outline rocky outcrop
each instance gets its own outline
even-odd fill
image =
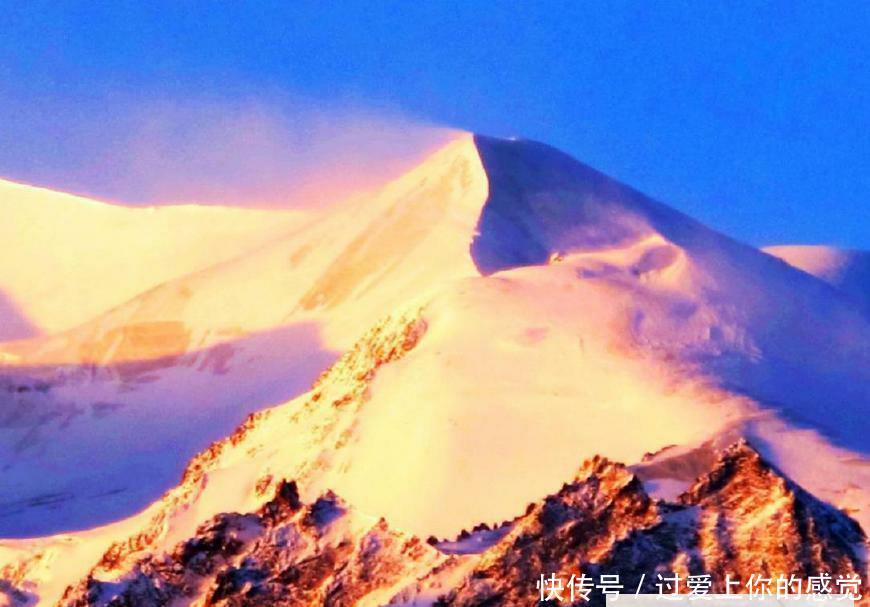
[[[751,576],[773,579],[794,576],[803,580],[822,574],[863,577],[864,567],[858,547],[866,541],[861,528],[845,514],[821,502],[781,475],[743,440],[723,451],[711,470],[699,478],[674,504],[652,502],[635,476],[619,465],[597,459],[585,466],[576,480],[517,520],[514,530],[498,545],[483,555],[480,563],[459,586],[441,599],[442,606],[518,605],[534,594],[541,575],[555,574],[567,582],[572,575],[586,574],[593,579],[618,574],[626,592],[658,593],[660,584],[668,593],[667,579],[678,574],[685,584],[678,589],[687,592],[686,577],[710,574],[710,592],[746,592]],[[604,603],[600,589],[593,589],[589,597],[593,603]]]
[[[416,538],[392,531],[383,519],[372,522],[353,514],[337,496],[327,493],[310,505],[301,503],[295,483],[279,484],[276,496],[257,512],[250,514],[221,514],[201,527],[196,535],[166,554],[141,558],[129,571],[118,579],[102,581],[92,575],[65,595],[62,603],[69,606],[97,605],[106,607],[171,605],[197,600],[203,605],[282,605],[289,606],[320,605],[341,606],[358,604],[368,597],[390,597],[407,578],[428,571],[443,558],[438,551]]]
[[[618,574],[623,592],[658,592],[659,577],[711,574],[711,592],[743,592],[750,577],[808,576],[864,576],[860,546],[866,541],[861,528],[845,514],[821,502],[783,476],[742,440],[721,452],[717,461],[674,504],[652,500],[639,479],[624,466],[599,457],[585,462],[574,479],[511,522],[503,533],[481,530],[495,540],[475,553],[444,549],[391,529],[385,520],[371,521],[356,513],[330,492],[310,504],[302,504],[295,483],[280,482],[274,498],[253,514],[220,514],[167,554],[143,557],[123,574],[106,580],[94,574],[67,593],[62,604],[73,606],[97,605],[110,607],[171,605],[195,601],[199,605],[244,605],[333,606],[435,603],[442,606],[527,605],[538,599],[540,577],[554,574],[565,580],[583,574],[598,582],[602,575]],[[604,604],[600,588],[591,587],[588,597],[593,604]],[[741,583],[726,590],[725,579]],[[575,603],[583,603],[579,587]]]
[[[698,479],[680,499],[681,504],[693,512],[693,517],[697,522],[692,533],[693,547],[699,556],[697,565],[717,579],[723,580],[727,574],[736,574],[745,581],[751,573],[767,577],[793,574],[803,578],[821,573],[842,574],[862,574],[862,564],[856,547],[865,541],[864,533],[856,522],[843,513],[817,499],[788,479],[766,461],[746,442],[740,442],[726,450],[712,471]]]
[[[645,493],[638,479],[623,466],[596,457],[583,465],[576,478],[557,493],[530,507],[525,515],[516,520],[511,531],[500,542],[483,553],[479,563],[460,585],[439,602],[443,605],[512,605],[527,604],[537,596],[536,585],[542,575],[556,574],[567,579],[574,573],[580,574],[581,563],[597,563],[617,551],[617,544],[639,529],[647,529],[660,523],[662,519],[660,508]]]

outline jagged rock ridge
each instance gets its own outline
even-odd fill
[[[864,567],[858,546],[866,540],[859,526],[843,513],[819,501],[779,473],[743,441],[724,450],[710,472],[702,476],[673,504],[650,499],[639,480],[625,466],[597,457],[583,464],[576,477],[559,491],[530,506],[494,544],[477,553],[447,555],[417,538],[390,529],[387,521],[365,519],[329,491],[311,504],[302,504],[295,483],[280,482],[274,498],[253,514],[221,514],[198,529],[196,535],[165,554],[144,556],[123,574],[101,581],[92,575],[67,592],[62,603],[69,606],[99,605],[108,607],[172,605],[195,599],[199,605],[335,605],[436,604],[444,606],[523,605],[536,600],[536,585],[542,574],[618,574],[630,593],[642,578],[641,592],[655,592],[656,573],[712,574],[712,592],[724,592],[725,575],[745,582],[752,575],[805,577],[825,572],[835,577],[860,575]],[[593,604],[603,599],[593,591]]]
[[[425,571],[444,558],[436,550],[418,539],[392,531],[383,520],[371,522],[351,514],[342,500],[330,492],[307,505],[301,503],[295,482],[278,484],[275,497],[254,514],[220,514],[198,530],[196,536],[181,544],[172,553],[142,558],[119,582],[101,582],[90,576],[76,588],[70,590],[62,602],[67,605],[168,605],[184,600],[197,599],[208,605],[332,605],[354,605],[366,597],[381,595],[388,598],[408,578]]]

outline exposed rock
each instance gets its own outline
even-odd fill
[[[686,576],[711,574],[711,592],[726,592],[726,578],[741,583],[730,592],[745,592],[750,576],[807,578],[814,575],[861,576],[865,567],[859,551],[866,538],[858,525],[845,514],[821,502],[783,476],[743,440],[722,451],[711,470],[697,479],[675,504],[650,499],[638,478],[623,465],[597,457],[585,462],[574,479],[557,492],[532,505],[478,554],[444,554],[425,541],[390,529],[386,520],[368,521],[329,491],[311,504],[302,504],[295,483],[280,482],[273,498],[254,514],[220,514],[168,554],[141,558],[123,575],[101,580],[93,575],[67,593],[62,604],[72,606],[95,605],[110,607],[171,605],[196,600],[198,605],[232,605],[340,606],[409,603],[427,596],[443,606],[529,605],[541,597],[537,586],[542,576],[556,575],[566,581],[582,574],[597,582],[603,574],[619,574],[623,592],[658,592],[659,575],[683,579],[680,592],[687,592]],[[604,604],[599,587],[589,593],[592,604]],[[584,603],[576,587],[575,604]],[[474,533],[494,533],[480,526]],[[570,591],[561,593],[567,603]]]
[[[435,549],[417,539],[392,531],[383,519],[372,523],[350,512],[338,497],[329,493],[309,505],[301,504],[295,483],[281,483],[274,498],[253,514],[222,514],[200,528],[194,537],[178,545],[170,554],[145,557],[136,562],[129,572],[113,580],[98,580],[93,575],[65,595],[62,604],[70,606],[96,605],[110,607],[171,605],[196,600],[203,605],[325,605],[336,606],[355,605],[365,597],[382,594],[384,603],[408,577],[425,573],[443,558]]]
[[[741,583],[730,587],[731,592],[746,592],[745,585],[753,575],[774,578],[794,575],[802,579],[825,573],[837,576],[863,576],[864,567],[858,551],[865,538],[859,526],[846,515],[821,502],[785,478],[742,440],[722,452],[712,470],[698,478],[677,504],[652,503],[636,478],[620,465],[596,459],[584,466],[576,480],[517,520],[514,531],[499,544],[483,554],[479,564],[463,583],[441,600],[442,606],[514,605],[538,596],[536,585],[542,575],[554,574],[566,580],[584,573],[597,581],[602,574],[618,574],[626,592],[658,592],[659,574],[666,578],[678,574],[683,581],[680,591],[687,592],[686,576],[711,574],[711,592],[725,593],[727,579]],[[594,602],[602,602],[603,596],[596,589],[591,596]]]

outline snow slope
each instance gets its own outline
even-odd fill
[[[251,361],[249,381],[269,383],[294,374],[310,346],[302,345],[277,368],[257,370],[276,350],[236,347],[236,337],[308,323],[324,352],[347,351],[308,392],[252,416],[240,428],[191,460],[180,483],[143,513],[94,539],[86,534],[5,543],[6,561],[43,596],[55,596],[84,573],[49,568],[46,557],[60,563],[69,550],[108,551],[120,568],[146,551],[168,550],[220,512],[255,512],[283,479],[298,480],[308,502],[333,489],[358,511],[384,519],[401,532],[449,537],[476,524],[509,520],[540,496],[555,492],[581,461],[597,454],[633,465],[680,450],[686,467],[708,444],[748,437],[769,461],[814,495],[848,512],[866,528],[870,525],[870,471],[867,440],[870,403],[870,324],[865,314],[830,284],[716,232],[546,146],[530,142],[467,136],[458,140],[370,200],[341,208],[278,244],[162,286],[71,333],[19,347],[8,354],[48,368],[86,353],[106,384],[139,394],[136,405],[109,411],[97,432],[92,419],[78,414],[29,427],[48,437],[34,458],[4,452],[4,462],[21,470],[13,490],[22,496],[46,489],[25,473],[38,463],[57,478],[74,478],[90,452],[134,426],[139,434],[166,433],[167,449],[180,444],[165,419],[205,438],[215,429],[190,412],[214,417],[213,398],[232,383],[239,361]],[[131,451],[147,462],[159,461],[153,441],[125,433],[112,452],[76,481],[94,491],[108,477],[128,477]],[[205,372],[201,385],[178,373],[177,362],[149,369],[144,381],[136,365],[187,356],[229,344],[224,375]],[[164,410],[146,397],[156,385],[178,390],[178,400]],[[164,342],[145,338],[169,322],[188,339]],[[6,529],[33,519],[27,512],[6,518]],[[77,423],[74,456],[61,457]],[[238,401],[236,414],[265,404]],[[681,474],[663,473],[656,480],[681,482]],[[123,326],[141,328],[142,333],[111,333]],[[61,521],[71,508],[63,505],[56,513]],[[71,400],[81,386],[67,385]]]
[[[148,323],[180,323],[190,333],[233,331],[240,333],[271,329],[291,319],[313,319],[336,327],[329,334],[330,345],[350,346],[369,323],[403,295],[421,292],[434,280],[477,273],[468,253],[468,241],[486,196],[486,181],[475,149],[466,136],[448,146],[420,166],[371,196],[341,204],[253,252],[223,261],[218,259],[211,267],[167,281],[68,332],[8,348],[9,352],[40,363],[90,362],[101,363],[153,358],[201,344],[199,338],[182,343],[155,344],[156,353],[96,346],[110,330],[123,326],[145,327]]]
[[[792,265],[822,279],[836,287],[863,307],[870,314],[870,252],[866,251],[840,249],[833,247],[817,245],[782,245],[763,248],[765,252],[780,258]]]
[[[371,197],[336,206],[331,212],[255,251],[159,285],[72,330],[0,347],[12,364],[0,368],[0,379],[9,388],[0,394],[4,406],[0,421],[0,461],[5,468],[6,490],[0,500],[0,535],[37,535],[109,522],[142,508],[175,483],[187,460],[211,441],[224,436],[250,412],[296,397],[371,324],[395,305],[453,278],[477,274],[468,252],[469,239],[486,196],[486,184],[476,150],[467,136]]]
[[[297,211],[262,211],[189,205],[149,208],[122,207],[0,179],[0,240],[3,244],[3,254],[0,258],[0,342],[68,329],[88,320],[156,285],[236,256],[282,235],[305,220],[305,214]]]

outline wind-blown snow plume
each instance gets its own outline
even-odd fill
[[[436,127],[389,109],[372,108],[357,103],[329,104],[253,89],[242,94],[133,97],[121,92],[101,99],[63,99],[34,104],[0,96],[0,109],[6,118],[0,133],[0,176],[102,199],[134,204],[198,203],[254,207],[315,206],[376,187],[406,171],[453,135],[449,129]]]

